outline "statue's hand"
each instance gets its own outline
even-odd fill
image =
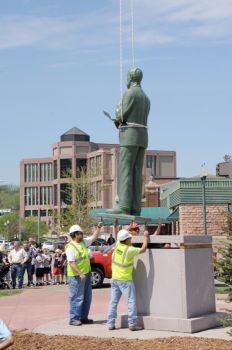
[[[117,129],[119,128],[120,123],[116,120],[115,119],[114,123]]]

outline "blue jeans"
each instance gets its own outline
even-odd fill
[[[109,307],[108,316],[108,322],[107,322],[109,326],[113,326],[115,325],[115,321],[117,317],[117,307],[119,302],[122,295],[125,299],[128,309],[128,322],[129,326],[136,325],[137,321],[137,313],[136,300],[135,289],[133,281],[121,281],[112,279],[111,284],[111,299]]]
[[[23,265],[21,264],[12,264],[11,269],[12,286],[14,289],[16,286],[16,278],[18,278],[18,287],[21,288],[22,288],[23,284]]]
[[[24,263],[23,266],[23,277],[24,279],[25,271],[27,271],[28,280],[28,284],[29,286],[32,282],[32,273],[31,275],[32,266],[30,261],[28,261]]]
[[[89,272],[86,276],[86,281],[82,282],[79,276],[76,276],[68,277],[69,283],[69,293],[70,313],[70,321],[79,320],[84,320],[88,319],[88,316],[92,299],[92,293],[91,276],[91,272]]]

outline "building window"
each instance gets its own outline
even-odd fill
[[[171,156],[161,156],[159,157],[160,165],[159,163],[160,171],[160,176],[165,177],[171,177],[175,176],[174,163],[174,158]]]
[[[24,196],[24,200],[25,206],[31,206],[38,205],[38,187],[26,187],[25,190]]]
[[[72,188],[71,184],[61,184],[60,187],[60,191],[61,207],[65,208],[64,207],[67,205],[73,204],[72,203]]]
[[[148,155],[146,159],[147,176],[151,176],[155,177],[156,175],[156,156]]]
[[[54,179],[57,179],[58,174],[57,165],[57,160],[54,160],[53,165],[53,169]]]
[[[33,216],[37,217],[38,215],[38,210],[32,210],[32,216]]]
[[[25,210],[24,215],[24,217],[30,217],[31,215],[31,210]]]
[[[102,156],[100,155],[98,156],[96,156],[96,176],[102,175],[101,174],[102,159]]]
[[[54,205],[57,206],[58,204],[58,186],[56,185],[54,185]]]
[[[50,186],[41,186],[40,189],[40,204],[43,205],[51,205],[52,203],[52,187]]]
[[[72,169],[72,159],[61,159],[60,162],[60,178],[65,178],[69,175],[71,175]]]
[[[87,164],[87,160],[86,159],[82,159],[78,158],[77,160],[76,158],[76,177],[78,178],[80,177],[82,173],[86,171]]]
[[[97,181],[96,184],[96,201],[102,201],[102,183],[101,181]]]
[[[40,181],[44,182],[49,181],[53,180],[52,179],[52,173],[51,169],[52,167],[51,163],[41,163],[40,166]]]
[[[53,216],[53,210],[52,209],[48,209],[48,216]]]
[[[47,210],[40,210],[40,217],[46,217],[47,216],[46,211]]]
[[[37,182],[38,180],[38,164],[33,163],[31,164],[25,164],[24,167],[24,181],[27,182]]]

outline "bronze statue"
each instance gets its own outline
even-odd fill
[[[128,73],[127,86],[128,90],[124,94],[119,104],[116,109],[116,118],[114,121],[116,126],[119,130],[120,148],[118,172],[118,188],[119,202],[117,207],[113,209],[110,209],[106,212],[113,214],[126,214],[139,216],[141,211],[141,204],[143,177],[142,174],[145,150],[148,144],[147,121],[150,108],[150,101],[142,89],[140,84],[142,80],[143,76],[142,70],[138,68],[133,68]]]

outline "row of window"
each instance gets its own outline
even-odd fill
[[[60,178],[64,178],[69,176],[73,173],[72,162],[71,157],[66,159],[60,159],[59,168],[59,175],[58,172],[58,161],[56,160],[53,161],[53,177],[52,174],[52,163],[30,164],[25,164],[24,169],[25,178],[25,182],[50,181],[54,178],[55,179]],[[146,168],[148,176],[161,176],[165,177],[175,176],[174,162],[172,156],[159,156],[159,169],[157,172],[157,156],[151,155],[146,155]],[[81,175],[82,171],[85,171],[88,165],[91,176],[98,176],[102,174],[102,155],[98,155],[98,156],[90,158],[89,160],[78,158],[76,160],[76,176],[78,179]]]
[[[32,164],[25,164],[24,167],[24,180],[25,182],[50,181],[52,180],[52,164],[50,163],[43,163],[39,164],[35,163],[30,163]]]
[[[58,204],[58,185],[54,185],[54,187],[50,186],[32,187],[25,187],[24,201],[25,205],[26,206],[47,205],[51,205],[54,203],[56,207]],[[71,184],[60,184],[60,197],[61,207],[65,208],[66,205],[70,205],[72,202],[72,189]],[[96,183],[92,183],[90,186],[89,196],[91,201],[102,201],[102,181],[97,181]],[[39,190],[41,192],[38,192],[38,188]],[[37,195],[40,194],[40,197]],[[78,199],[78,193],[77,196]]]
[[[25,217],[29,217],[33,216],[38,217],[38,213],[40,217],[52,216],[53,215],[53,211],[52,209],[44,210],[40,209],[42,210],[37,211],[39,210],[25,210],[24,215]]]

